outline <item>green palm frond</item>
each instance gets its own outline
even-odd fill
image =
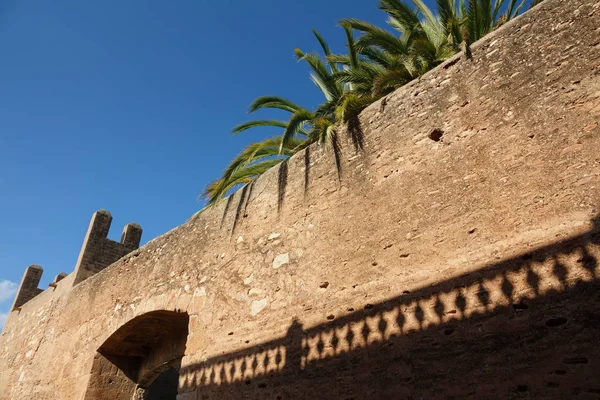
[[[288,122],[279,120],[253,120],[237,125],[232,129],[232,133],[235,135],[252,128],[261,127],[276,127],[284,129],[287,127]],[[305,136],[308,134],[307,131],[300,129],[298,133]]]
[[[327,42],[326,42],[322,36],[316,29],[312,29],[313,34],[314,34],[322,48],[322,49],[326,56],[327,55],[331,54],[330,47]]]
[[[285,159],[281,158],[275,159],[267,160],[248,166],[237,169],[233,174],[226,179],[222,178],[216,180],[210,183],[202,193],[202,197],[206,198],[209,205],[213,205],[220,199],[226,195],[230,190],[239,185],[250,183],[267,170],[280,163]]]
[[[331,100],[340,96],[343,90],[332,78],[331,73],[327,70],[327,66],[317,54],[305,53],[299,49],[295,49],[295,53],[298,60],[302,60],[306,61],[312,70],[311,79],[323,93],[327,100]]]
[[[339,105],[336,110],[336,116],[338,120],[347,123],[350,119],[358,116],[362,110],[372,103],[374,100],[367,96],[359,96],[354,93],[347,93],[344,97]]]
[[[209,204],[213,203],[224,196],[231,189],[240,184],[246,183],[254,179],[267,169],[296,153],[306,146],[307,140],[295,138],[291,138],[284,144],[282,136],[270,138],[246,146],[228,165],[220,178],[210,183],[201,195],[207,199]]]
[[[420,25],[419,15],[405,3],[399,0],[380,0],[380,4],[379,8],[389,15],[388,23],[399,31],[403,35],[410,36],[414,29]]]
[[[374,97],[381,97],[404,85],[412,80],[413,78],[412,74],[404,67],[398,67],[394,69],[388,69],[381,73],[374,79],[372,92]]]
[[[385,68],[376,64],[371,64],[360,67],[362,68],[351,68],[337,73],[335,77],[338,81],[352,86],[352,92],[363,95],[370,95],[373,91],[373,83],[377,76],[385,71]]]
[[[447,32],[450,32],[449,26],[451,21],[453,21],[456,17],[456,9],[454,0],[437,0],[437,6],[440,22]]]
[[[468,0],[468,12],[467,29],[469,34],[469,38],[471,42],[475,42],[479,39],[482,30],[481,26],[481,22],[480,8],[478,0]]]
[[[368,47],[375,46],[393,54],[398,53],[405,53],[408,51],[407,44],[389,32],[375,25],[356,19],[344,19],[340,21],[340,26],[351,28],[363,32],[363,34],[355,43],[356,50],[360,52]]]
[[[299,145],[302,142],[298,139],[295,143],[292,139],[282,148],[283,141],[281,136],[277,136],[275,137],[266,139],[260,142],[253,143],[247,146],[234,158],[226,168],[223,174],[223,177],[228,177],[238,168],[246,166],[263,158],[282,154],[285,155],[292,155],[295,147]]]
[[[500,15],[500,12],[505,2],[505,0],[495,0],[494,2],[493,11],[492,18],[491,16],[492,25],[496,25],[495,24],[498,19]]]
[[[302,128],[308,124],[315,118],[315,114],[305,109],[301,109],[292,114],[284,132],[281,138],[280,152],[283,152],[286,147],[294,140],[296,135]]]
[[[355,45],[353,33],[351,28],[347,26],[343,26],[347,39],[348,57],[350,61],[350,68],[358,68],[359,61],[358,56]]]
[[[359,53],[363,56],[369,61],[373,63],[377,64],[383,67],[388,67],[393,61],[394,57],[390,53],[377,49],[373,47],[369,47],[363,50]]]
[[[432,26],[440,25],[440,23],[438,19],[431,10],[423,1],[424,0],[412,0],[421,14],[424,16],[425,20],[424,22],[428,23]],[[421,21],[421,26],[423,23],[423,21]]]
[[[257,98],[250,104],[249,108],[249,112],[253,113],[260,109],[265,108],[271,108],[285,110],[293,113],[302,107],[284,98],[277,96],[262,96]]]
[[[322,102],[316,109],[314,113],[316,118],[317,117],[324,117],[333,115],[335,113],[335,109],[338,99],[334,99],[336,100],[326,101]]]
[[[257,127],[268,127],[266,126],[273,127],[284,128],[288,125],[286,121],[274,120],[252,120],[254,121],[249,121],[238,125],[233,128],[232,131],[233,134],[237,134],[249,129]]]
[[[322,36],[316,29],[312,29],[312,31],[321,46],[326,58],[332,54],[329,45]],[[335,73],[339,70],[336,64],[329,64],[330,70],[331,73]]]
[[[517,9],[514,16],[516,16],[520,14],[523,8],[526,4],[526,0],[522,0]]]
[[[327,56],[327,60],[329,64],[339,64],[348,66],[351,64],[351,60],[349,56],[348,55],[340,54],[329,54],[331,55]]]

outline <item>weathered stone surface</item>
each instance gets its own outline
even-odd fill
[[[252,301],[251,306],[251,312],[252,316],[255,316],[263,310],[268,304],[268,300],[269,299],[265,298],[264,299]]]
[[[546,0],[542,5],[472,46],[473,61],[460,56],[363,111],[364,152],[356,154],[351,143],[344,144],[340,180],[330,148],[313,148],[288,160],[284,202],[280,205],[279,169],[267,172],[257,182],[73,287],[74,273],[11,312],[0,339],[0,399],[84,399],[89,390],[118,377],[118,388],[129,388],[130,382],[111,367],[93,369],[95,357],[116,332],[158,310],[189,314],[189,330],[179,373],[180,398],[327,399],[569,398],[597,396],[600,359],[599,289],[600,135],[589,127],[599,123],[600,89],[600,3],[596,0]],[[183,343],[153,342],[150,336],[134,336],[138,350],[176,348]],[[289,263],[273,269],[275,258],[287,253]],[[170,352],[156,350],[156,359],[143,352],[145,359],[161,360]],[[436,141],[429,137],[436,128],[444,132]]]
[[[290,259],[289,258],[289,254],[287,253],[283,253],[285,254],[280,254],[276,256],[274,260],[272,265],[274,269],[277,269],[284,265],[289,264]]]

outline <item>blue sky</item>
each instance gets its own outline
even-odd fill
[[[385,26],[385,15],[377,9],[377,0],[309,0],[290,2],[267,0],[244,1],[163,0],[94,1],[0,0],[0,263],[0,327],[25,268],[34,262],[45,269],[40,287],[45,288],[56,273],[72,272],[92,213],[103,207],[114,216],[110,237],[118,240],[123,226],[133,220],[144,227],[143,243],[186,221],[202,204],[196,201],[198,194],[246,144],[277,132],[254,130],[233,138],[230,128],[253,117],[246,114],[248,104],[259,95],[278,94],[310,108],[321,102],[321,94],[309,79],[307,67],[294,61],[293,48],[309,51],[319,48],[310,28],[317,28],[337,52],[344,52],[344,33],[336,24],[342,17],[356,17]],[[262,113],[255,116],[269,118],[277,114]]]

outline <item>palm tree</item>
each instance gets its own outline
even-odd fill
[[[361,131],[357,116],[364,107],[374,100],[370,97],[357,96],[352,89],[353,85],[344,83],[337,74],[341,72],[338,63],[325,61],[316,53],[306,53],[296,48],[295,53],[298,61],[305,61],[311,69],[311,79],[324,95],[325,100],[314,112],[280,96],[262,96],[254,100],[249,107],[249,112],[254,113],[261,109],[278,109],[290,113],[289,120],[252,120],[233,127],[233,134],[238,134],[252,128],[263,127],[275,127],[283,130],[279,136],[249,145],[228,165],[221,178],[211,182],[202,194],[208,201],[209,205],[215,203],[234,187],[251,182],[268,169],[288,158],[313,143],[330,144],[333,150],[338,171],[340,171],[340,148],[336,125],[339,120],[345,123],[356,147],[362,147]],[[312,30],[327,58],[332,55],[328,44],[317,31]],[[348,46],[350,59],[355,59],[353,40],[349,29],[346,29],[349,40]],[[349,64],[358,67],[355,62]]]
[[[307,61],[311,69],[311,79],[323,93],[325,100],[314,112],[282,97],[276,96],[261,96],[254,100],[249,107],[249,112],[254,113],[261,109],[276,109],[285,111],[290,113],[289,119],[285,121],[277,120],[254,120],[239,125],[233,128],[233,133],[237,134],[252,128],[268,126],[282,128],[280,148],[283,150],[288,143],[300,136],[306,139],[309,143],[320,142],[324,143],[329,141],[331,136],[331,127],[335,121],[330,117],[335,114],[335,108],[345,89],[343,84],[337,82],[333,74],[338,72],[337,65],[328,65],[322,61],[317,53],[305,53],[298,49],[294,49],[297,60]],[[331,54],[328,44],[317,31],[312,30],[326,56]]]
[[[209,205],[213,204],[224,196],[234,187],[252,182],[259,176],[267,170],[283,161],[307,146],[308,144],[306,139],[296,139],[288,141],[282,149],[282,137],[280,136],[250,144],[239,153],[230,163],[225,170],[221,178],[211,182],[205,189],[201,196],[207,199]]]
[[[335,80],[348,86],[347,94],[351,93],[363,99],[366,104],[374,101],[413,79],[415,76],[409,67],[407,57],[394,56],[389,52],[373,46],[365,45],[365,40],[357,44],[354,39],[352,26],[359,26],[360,20],[343,20],[342,25],[346,33],[347,39],[348,54],[333,54],[326,57],[331,65],[338,64],[343,68],[338,72],[334,73]]]
[[[339,79],[345,82],[359,84],[363,90],[370,89],[372,97],[380,97],[388,93],[430,70],[458,52],[462,46],[467,46],[520,13],[526,1],[522,0],[517,6],[518,0],[437,0],[437,15],[421,0],[412,0],[415,8],[400,0],[380,0],[379,8],[388,15],[387,23],[399,34],[396,35],[380,27],[358,19],[343,19],[339,22],[343,27],[353,29],[363,33],[354,44],[358,57],[369,62],[357,69],[354,67],[338,74]],[[340,62],[348,65],[348,61],[338,56],[331,56],[329,62]],[[501,13],[505,5],[505,12]]]
[[[485,0],[437,0],[438,15],[434,14],[425,4],[423,0],[411,0],[415,8],[410,7],[404,0],[380,0],[380,7],[388,16],[388,24],[397,31],[397,35],[375,25],[356,19],[343,19],[340,23],[346,34],[348,54],[332,54],[329,45],[317,31],[313,30],[324,54],[325,60],[317,53],[306,53],[298,49],[294,50],[298,61],[305,61],[311,69],[311,79],[322,92],[325,100],[313,111],[278,96],[262,96],[253,101],[249,108],[250,114],[266,108],[283,110],[290,114],[288,120],[251,120],[233,128],[234,135],[255,127],[276,127],[282,130],[279,136],[249,145],[230,163],[221,177],[210,184],[202,194],[211,205],[234,187],[251,182],[268,169],[315,142],[332,146],[339,174],[341,169],[339,140],[337,130],[340,123],[344,125],[357,150],[362,149],[362,131],[358,116],[363,109],[374,101],[428,71],[470,44],[520,13],[527,0]],[[354,37],[353,30],[362,32],[357,41]],[[535,5],[542,0],[534,0]]]
[[[454,42],[438,18],[419,0],[415,0],[420,8],[413,10],[400,0],[380,0],[380,8],[388,14],[388,23],[399,32],[397,36],[386,30],[370,23],[356,19],[344,19],[339,22],[344,28],[357,30],[362,34],[355,43],[356,52],[371,65],[366,68],[362,67],[361,79],[367,78],[367,71],[371,78],[369,82],[367,79],[364,85],[371,88],[371,94],[375,97],[379,97],[388,93],[421,75],[442,62],[458,51],[458,46]],[[347,71],[339,77],[349,82],[355,81],[357,73],[353,71]],[[426,16],[420,20],[420,13]]]

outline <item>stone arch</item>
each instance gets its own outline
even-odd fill
[[[120,327],[99,347],[95,356],[85,397],[86,400],[174,400],[177,392],[177,379],[182,357],[184,356],[188,331],[189,317],[187,313],[163,310],[150,312],[137,316]]]

